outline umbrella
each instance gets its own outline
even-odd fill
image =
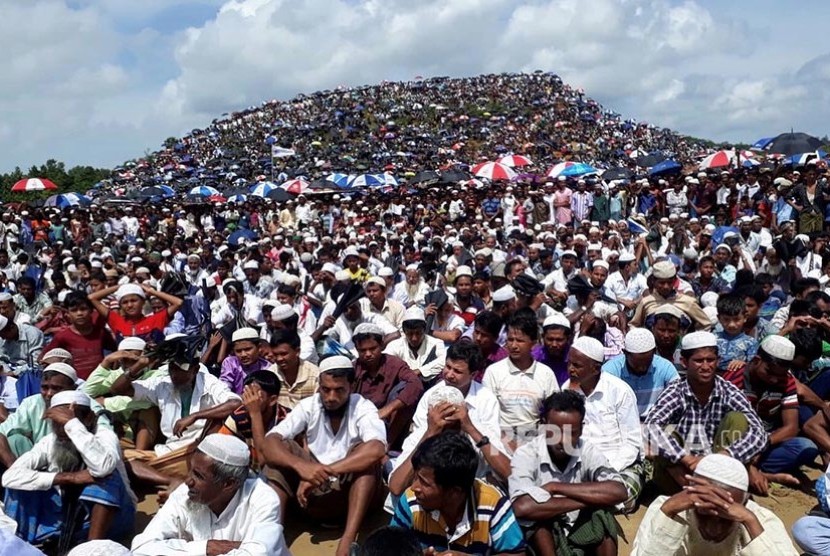
[[[389,172],[386,172],[380,176],[382,176],[384,180],[384,185],[388,187],[397,187],[399,184],[398,180]]]
[[[309,186],[309,183],[304,180],[300,179],[294,179],[283,183],[279,186],[289,193],[296,195],[300,194],[305,193]]]
[[[187,195],[194,196],[208,197],[216,195],[220,195],[219,191],[213,187],[207,186],[196,186],[189,191]]]
[[[276,188],[268,193],[267,198],[275,201],[282,202],[288,201],[293,199],[293,196],[285,190],[281,188]]]
[[[812,160],[821,160],[828,155],[823,150],[819,149],[817,151],[793,155],[782,161],[783,164],[797,166],[801,166],[805,165]]]
[[[220,194],[216,194],[218,195],[212,195],[208,197],[208,201],[215,203],[223,203],[227,201],[226,197]]]
[[[411,176],[410,184],[411,183],[415,184],[419,183],[428,184],[438,182],[443,178],[436,172],[431,170],[425,170]]]
[[[349,176],[347,174],[339,173],[334,173],[327,175],[324,179],[335,184],[337,187],[344,188],[348,187]]]
[[[266,197],[273,191],[279,187],[271,182],[261,182],[251,187],[250,192],[252,196]]]
[[[525,166],[533,164],[530,158],[522,155],[509,155],[503,157],[498,160],[498,163],[508,166],[512,168]]]
[[[767,147],[767,151],[771,153],[777,153],[789,156],[816,151],[823,143],[817,138],[804,133],[796,132],[791,132],[779,135],[772,140]]]
[[[332,313],[332,317],[336,319],[345,312],[346,309],[364,297],[365,293],[364,287],[357,283],[350,283],[346,291],[341,294]]]
[[[658,153],[651,153],[644,156],[641,156],[636,159],[636,164],[641,167],[648,168],[654,166],[667,159],[665,155]]]
[[[175,191],[170,186],[163,185],[159,186],[153,186],[142,188],[139,193],[139,196],[144,197],[169,197],[175,195]]]
[[[662,175],[674,173],[679,173],[682,169],[682,165],[674,160],[668,159],[663,161],[652,167],[649,171],[649,175]]]
[[[758,150],[763,150],[773,141],[774,137],[766,137],[758,140],[752,144],[751,148]]]
[[[228,240],[229,244],[235,246],[239,246],[240,239],[244,239],[246,241],[251,241],[257,239],[257,234],[251,230],[247,228],[240,228],[229,235]]]
[[[720,150],[705,157],[701,162],[699,166],[699,170],[705,170],[713,168],[718,168],[727,167],[733,164],[736,159],[736,153],[732,150]]]
[[[51,196],[47,198],[44,205],[61,208],[72,206],[85,206],[91,204],[91,199],[83,195],[75,193],[69,193],[65,194],[60,194]]]
[[[476,177],[485,178],[495,181],[500,180],[509,180],[515,177],[516,173],[511,167],[495,162],[484,162],[473,167],[471,171]]]
[[[383,187],[385,184],[385,177],[381,174],[364,174],[360,175],[354,176],[349,180],[348,186],[349,188],[362,187]]]
[[[307,192],[308,195],[317,194],[336,193],[339,189],[337,185],[333,182],[325,179],[319,179],[310,183]]]
[[[58,189],[57,185],[45,178],[30,178],[24,179],[18,181],[12,186],[11,191],[16,192],[24,192],[48,190],[54,190]]]
[[[579,162],[567,161],[557,164],[551,168],[546,175],[555,178],[560,176],[573,177],[597,172],[597,169],[587,164]]]
[[[634,172],[627,168],[616,167],[606,170],[602,175],[602,179],[606,181],[623,180],[629,180],[634,174]]]
[[[469,174],[463,171],[459,170],[448,170],[440,173],[440,181],[447,183],[455,183],[467,180],[470,178]]]
[[[227,198],[228,203],[234,203],[239,204],[243,203],[247,201],[247,196],[244,194],[235,194]]]

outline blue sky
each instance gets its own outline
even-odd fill
[[[822,40],[830,12],[830,3],[812,0],[787,3],[762,0],[747,2],[648,0],[307,0],[8,0],[0,26],[1,70],[8,80],[0,90],[0,172],[55,158],[74,164],[112,166],[156,148],[167,136],[183,134],[226,112],[260,102],[344,84],[360,84],[419,75],[473,75],[481,72],[552,70],[594,98],[625,115],[715,140],[748,141],[793,128],[821,135],[830,132],[830,44]]]

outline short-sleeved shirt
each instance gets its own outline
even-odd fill
[[[127,321],[117,310],[111,310],[108,315],[107,321],[109,325],[116,337],[116,341],[119,342],[125,337],[136,336],[146,341],[150,341],[154,343],[160,342],[164,337],[164,329],[169,322],[169,316],[166,309],[144,317],[144,318],[137,322]]]
[[[655,353],[650,367],[644,375],[638,375],[631,373],[626,364],[626,358],[623,354],[606,361],[601,370],[621,379],[631,387],[636,396],[639,415],[642,420],[647,413],[654,405],[658,397],[669,383],[680,377],[673,363]]]
[[[760,418],[768,432],[782,426],[781,415],[783,409],[798,408],[797,385],[796,380],[792,373],[788,372],[785,386],[780,389],[773,389],[769,387],[764,390],[759,390],[754,387],[750,379],[748,366],[725,374],[724,379],[733,384],[744,393],[749,402]]]
[[[552,369],[541,363],[535,361],[528,369],[518,369],[509,358],[490,365],[486,370],[482,383],[486,387],[495,393],[500,405],[500,415],[502,427],[525,427],[537,425],[539,419],[539,412],[543,400],[560,389],[558,381]]]
[[[371,376],[359,360],[354,363],[355,371],[355,380],[354,391],[381,408],[395,399],[400,400],[407,407],[415,407],[423,392],[423,384],[419,376],[401,359],[392,355],[382,354],[380,367],[375,375]]]
[[[734,360],[744,361],[748,363],[757,353],[759,342],[745,333],[741,333],[731,338],[727,337],[719,324],[715,331],[717,338],[717,343],[719,360],[718,367],[719,371],[725,371],[729,363]]]
[[[468,503],[461,521],[456,526],[454,531],[450,532],[440,513],[424,509],[418,502],[412,490],[408,489],[396,502],[393,518],[390,525],[413,531],[424,550],[433,547],[437,553],[452,551],[456,553],[481,555],[485,554],[508,553],[524,554],[525,544],[523,534],[512,510],[510,500],[494,487],[477,479],[469,495]]]

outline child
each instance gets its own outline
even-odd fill
[[[754,284],[741,287],[736,293],[742,296],[744,300],[746,308],[745,314],[746,320],[743,330],[747,335],[759,342],[769,335],[774,333],[768,320],[760,317],[760,310],[767,298],[761,286]]]
[[[758,341],[744,333],[744,329],[746,322],[746,304],[744,298],[739,294],[728,294],[720,296],[717,302],[718,324],[715,330],[717,341],[719,358],[718,369],[721,373],[741,368],[755,356],[758,348]]]
[[[229,386],[231,391],[238,395],[242,394],[245,378],[253,372],[270,368],[271,363],[262,357],[260,351],[260,342],[259,333],[256,329],[244,327],[236,330],[232,336],[232,347],[233,355],[226,357],[221,366],[220,380]]]

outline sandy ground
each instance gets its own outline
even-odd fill
[[[316,556],[333,554],[339,537],[339,529],[328,529],[318,526],[311,526],[296,519],[289,518],[286,527],[286,540],[294,556]],[[788,530],[797,519],[803,516],[815,506],[815,496],[773,484],[769,498],[754,498],[761,505],[772,510],[784,523]],[[630,555],[631,546],[638,527],[646,511],[646,507],[641,507],[635,514],[617,517],[627,540],[620,540],[620,556]],[[138,505],[137,530],[141,531],[157,508],[157,496],[151,495],[142,500]],[[366,535],[378,527],[388,524],[389,516],[381,511],[377,511],[368,516],[360,535]],[[814,479],[819,475],[814,471],[808,474]]]

